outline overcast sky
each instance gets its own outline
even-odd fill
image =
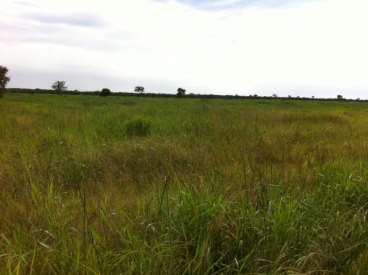
[[[175,92],[178,87],[186,88],[189,92],[227,94],[292,95],[324,97],[334,97],[339,93],[350,98],[368,98],[368,38],[367,34],[368,18],[368,0],[104,0],[1,0],[0,21],[0,64],[8,66],[12,80],[10,87],[49,88],[54,80],[65,80],[69,89],[98,90],[105,87],[118,91],[132,91],[136,85],[145,86],[147,91],[162,92]]]

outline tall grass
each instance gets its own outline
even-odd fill
[[[0,274],[368,274],[368,177],[367,104],[363,103],[247,100],[229,101],[223,100],[124,98],[7,94],[0,102]]]

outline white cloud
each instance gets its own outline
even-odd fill
[[[161,82],[164,91],[181,86],[197,92],[231,93],[246,94],[254,93],[265,94],[331,96],[341,93],[348,97],[368,98],[368,80],[366,76],[368,71],[368,39],[365,34],[368,19],[365,14],[368,4],[365,0],[336,0],[304,1],[300,5],[273,7],[262,6],[220,10],[200,9],[174,1],[140,0],[111,1],[85,0],[38,0],[17,2],[5,0],[4,8],[0,12],[0,60],[11,69],[13,78],[12,86],[48,87],[44,76],[37,77],[34,72],[53,74],[56,80],[60,74],[68,82],[68,74],[73,81],[71,88],[90,89],[85,76],[91,74],[96,90],[106,86],[121,90],[132,89],[135,83],[158,89]],[[27,70],[32,80],[27,81]],[[76,75],[81,75],[81,82],[76,79]],[[36,19],[30,15],[40,15]],[[74,17],[82,13],[80,18]]]

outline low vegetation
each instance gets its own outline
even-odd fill
[[[126,133],[128,137],[144,137],[149,135],[151,131],[151,124],[149,121],[142,119],[135,119],[133,120],[129,120],[126,125]]]
[[[0,274],[266,274],[367,274],[368,266],[368,115],[368,103],[340,101],[332,102],[252,99],[247,100],[190,99],[135,97],[59,96],[43,94],[26,94],[8,93],[0,102]]]

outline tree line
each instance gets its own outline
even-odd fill
[[[176,95],[178,97],[183,97],[185,96],[190,97],[213,98],[250,98],[279,99],[286,99],[309,100],[334,100],[329,98],[327,99],[303,97],[290,97],[292,96],[284,97],[279,97],[275,94],[272,95],[272,97],[261,97],[257,95],[244,96],[232,95],[197,95],[192,93],[188,95],[186,90],[182,88],[178,88]],[[2,97],[6,90],[6,87],[10,80],[10,78],[8,75],[9,71],[7,67],[0,65],[0,97]],[[62,94],[60,93],[82,94],[82,92],[77,91],[68,91],[65,80],[64,82],[59,80],[54,82],[51,86],[52,90],[57,93]],[[96,92],[83,92],[83,94],[99,94],[100,96],[121,95],[132,95],[129,93],[113,93],[109,88],[104,88],[100,91]],[[141,95],[145,94],[145,87],[141,86],[136,86],[134,90],[135,93]],[[147,94],[153,96],[173,96],[166,94]],[[346,100],[341,94],[337,95],[337,100]],[[24,91],[35,91],[29,89],[22,89]],[[36,91],[40,92],[44,90],[36,89]],[[21,89],[12,89],[13,90],[21,91]],[[360,101],[359,97],[356,101]]]
[[[66,83],[65,81],[56,81],[52,84],[51,88],[56,92],[63,92],[67,90]],[[108,96],[112,94],[112,92],[111,90],[107,88],[103,88],[100,93],[101,96]],[[145,92],[145,88],[142,86],[136,86],[134,90],[134,92],[135,92],[139,94],[144,94]],[[186,94],[186,90],[182,88],[178,88],[177,91],[177,96],[180,97],[185,96]]]

